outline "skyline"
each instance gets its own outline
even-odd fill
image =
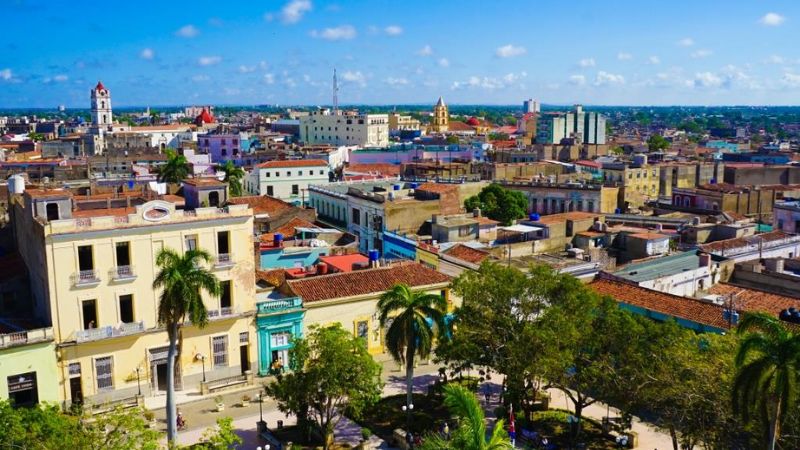
[[[783,1],[748,4],[672,2],[664,12],[627,0],[606,3],[586,2],[568,12],[553,4],[501,3],[489,9],[474,0],[452,3],[333,2],[294,0],[230,6],[207,1],[164,5],[153,2],[119,5],[107,9],[80,2],[65,5],[33,0],[15,0],[6,5],[7,17],[3,48],[10,59],[0,61],[0,108],[88,107],[88,92],[100,79],[111,91],[114,106],[174,106],[192,104],[247,105],[328,105],[331,101],[331,78],[334,67],[339,71],[340,104],[433,104],[440,94],[450,104],[508,105],[533,97],[544,104],[566,105],[570,104],[636,106],[703,105],[790,105],[800,102],[800,53],[791,45],[800,35],[793,21],[800,20],[800,4]]]

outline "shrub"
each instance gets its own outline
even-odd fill
[[[148,421],[153,421],[155,417],[155,414],[152,412],[154,411],[146,410],[143,413],[144,418]]]
[[[365,440],[369,439],[372,435],[372,433],[370,429],[365,427],[363,428],[361,428],[361,435],[364,440]]]

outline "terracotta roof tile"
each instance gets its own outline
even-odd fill
[[[418,187],[416,190],[437,193],[441,193],[454,191],[458,189],[457,186],[450,184],[442,184],[438,183],[426,182]]]
[[[605,215],[598,213],[582,212],[578,211],[569,212],[540,216],[539,222],[543,224],[550,224],[562,222],[569,220],[575,221],[578,220],[585,220],[593,218],[601,218]]]
[[[628,237],[645,240],[667,239],[670,237],[664,234],[645,232],[647,233],[637,233],[628,235]]]
[[[712,303],[695,299],[677,296],[640,287],[629,283],[599,278],[587,285],[598,294],[611,296],[615,301],[663,314],[671,317],[683,319],[698,323],[723,329],[727,329],[727,323],[723,317],[723,308]]]
[[[274,269],[272,270],[256,270],[255,273],[256,281],[262,281],[270,286],[277,287],[284,283],[285,277],[285,273],[284,269]]]
[[[40,198],[63,197],[71,197],[72,193],[68,190],[61,188],[57,189],[29,189],[25,191],[25,194],[29,195],[33,198]]]
[[[784,309],[791,307],[800,307],[800,299],[795,298],[772,293],[756,289],[740,287],[725,283],[720,283],[710,288],[708,293],[725,296],[733,293],[735,297],[734,305],[737,310],[748,311],[759,311],[777,315]]]
[[[370,294],[378,294],[386,291],[396,284],[404,283],[412,287],[418,287],[451,282],[451,277],[416,263],[400,263],[385,267],[325,275],[304,279],[287,281],[289,287],[297,295],[301,297],[305,303]]]
[[[372,173],[377,172],[386,175],[391,175],[396,176],[400,174],[400,167],[399,165],[384,163],[378,163],[374,164],[350,164],[345,170],[345,172],[352,173]]]
[[[475,264],[479,264],[491,256],[488,252],[470,247],[462,244],[457,244],[444,252],[445,255],[460,259]]]
[[[306,167],[326,166],[329,164],[323,160],[319,159],[306,159],[302,160],[279,160],[264,162],[256,167],[263,168],[283,168]]]
[[[228,200],[229,203],[234,204],[243,204],[247,205],[253,210],[255,215],[264,214],[268,214],[273,215],[293,208],[292,205],[284,201],[273,197],[265,196],[245,196],[243,197],[235,197]]]
[[[317,226],[313,223],[301,218],[295,217],[283,225],[269,233],[262,234],[259,238],[260,242],[272,243],[276,233],[281,233],[284,237],[284,239],[291,239],[295,234],[295,228],[300,227],[307,227],[312,228]]]
[[[779,230],[769,232],[752,236],[728,239],[699,245],[697,246],[703,251],[713,253],[744,247],[750,245],[758,244],[759,238],[766,242],[775,241],[791,237],[791,235]]]
[[[214,178],[192,178],[183,180],[183,183],[195,186],[224,186],[227,184]]]

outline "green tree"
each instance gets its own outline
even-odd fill
[[[414,364],[415,354],[424,359],[430,355],[436,338],[444,336],[444,317],[447,307],[446,299],[439,295],[429,294],[422,291],[412,291],[408,285],[402,284],[397,284],[381,295],[377,305],[380,323],[383,328],[391,321],[387,331],[385,340],[388,351],[397,362],[406,365],[407,404],[412,404],[412,395]]]
[[[523,218],[527,211],[528,202],[525,196],[522,192],[506,189],[499,185],[495,184],[490,184],[482,189],[479,194],[466,199],[465,203],[465,207],[469,212],[479,207],[485,215],[491,219],[499,221],[505,225],[509,225],[516,219]]]
[[[201,328],[208,323],[208,315],[202,296],[203,291],[214,297],[221,295],[221,288],[217,277],[203,266],[208,263],[212,260],[209,253],[201,249],[190,250],[182,254],[165,247],[156,255],[156,266],[160,269],[153,282],[153,289],[161,289],[158,308],[158,323],[166,328],[169,342],[167,361],[167,385],[166,408],[168,441],[173,444],[177,434],[176,421],[175,385],[174,374],[181,328],[187,319],[193,324]]]
[[[188,161],[184,155],[178,154],[174,149],[166,149],[167,162],[158,169],[158,181],[161,182],[172,183],[176,184],[187,178],[190,170]]]
[[[237,197],[242,195],[242,180],[245,176],[245,172],[241,167],[237,167],[231,160],[227,160],[224,164],[217,166],[217,170],[224,172],[224,181],[228,183],[231,195]]]
[[[449,144],[459,144],[459,139],[458,137],[454,135],[451,135],[446,138],[446,142]]]
[[[491,434],[487,439],[486,421],[482,407],[473,393],[463,386],[456,384],[449,384],[444,387],[445,396],[444,402],[452,414],[458,418],[459,425],[452,434],[450,440],[446,440],[439,434],[429,435],[421,447],[422,450],[509,450],[514,448],[504,427],[504,420],[500,419],[496,422]]]
[[[218,418],[216,422],[216,428],[206,430],[203,434],[202,443],[193,448],[197,450],[228,450],[237,446],[243,442],[240,436],[235,433],[232,422],[232,418],[228,417]]]
[[[28,134],[28,138],[33,141],[36,142],[45,140],[44,139],[44,134],[35,132],[29,132]]]
[[[338,324],[330,327],[312,326],[307,337],[293,339],[293,346],[290,352],[290,373],[280,376],[266,387],[267,394],[277,400],[279,411],[296,415],[300,420],[313,422],[324,438],[324,448],[329,449],[333,442],[335,428],[345,410],[354,417],[359,417],[364,408],[377,402],[380,398],[382,384],[380,380],[381,367],[368,352],[362,339],[354,336]]]
[[[666,149],[670,147],[670,142],[668,141],[662,136],[658,134],[652,134],[647,140],[647,145],[650,152],[655,152]]]
[[[800,368],[800,334],[788,327],[775,317],[762,313],[746,314],[736,330],[742,337],[735,359],[736,373],[733,385],[733,410],[747,421],[754,417],[759,419],[767,426],[767,449],[774,450],[779,437],[782,420],[788,412],[797,407],[797,394],[798,372]]]

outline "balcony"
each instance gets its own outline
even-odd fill
[[[239,315],[239,309],[237,305],[233,307],[225,307],[217,309],[207,311],[208,317],[210,321],[223,319],[233,317]]]
[[[4,334],[0,334],[0,348],[4,348],[21,345],[45,341],[54,339],[53,331],[51,327],[42,328]]]
[[[145,329],[143,320],[138,322],[124,323],[117,327],[111,326],[75,331],[75,335],[76,341],[79,343],[129,335],[143,332]]]
[[[72,276],[73,284],[75,286],[83,287],[86,286],[90,286],[98,284],[100,280],[95,269],[88,270],[84,270],[80,271]]]
[[[297,308],[302,308],[303,305],[301,297],[293,297],[289,298],[271,300],[257,303],[257,314],[271,314]]]
[[[127,265],[125,266],[115,266],[109,271],[109,275],[112,280],[117,281],[121,281],[132,280],[136,278],[136,275],[133,266]]]
[[[213,269],[221,269],[233,267],[235,265],[232,254],[228,253],[223,253],[215,256],[213,262]]]

